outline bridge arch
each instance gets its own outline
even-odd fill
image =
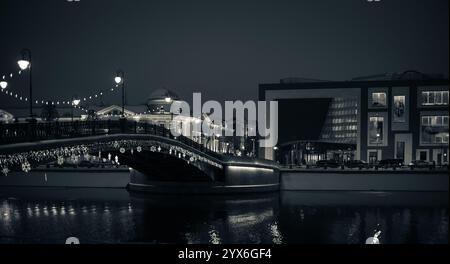
[[[95,156],[101,159],[111,159],[121,164],[125,164],[132,168],[129,187],[133,190],[146,191],[176,192],[180,191],[185,192],[240,192],[268,190],[273,191],[279,189],[279,170],[277,165],[271,162],[239,157],[229,157],[204,149],[193,141],[182,137],[176,138],[145,134],[116,134],[76,138],[62,139],[14,144],[0,146],[0,167],[5,166],[15,167],[20,169],[24,162],[29,163],[30,168],[35,165],[58,160],[61,156],[66,157],[88,155]]]

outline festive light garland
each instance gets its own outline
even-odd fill
[[[20,101],[28,102],[28,97],[20,95],[19,93],[13,92],[9,90],[10,85],[9,84],[12,79],[16,76],[14,73],[10,73],[10,74],[2,76],[2,80],[7,82],[7,87],[3,88],[0,88],[1,93],[11,97]],[[49,100],[39,99],[34,101],[34,104],[39,105],[64,105],[73,106],[87,112],[89,111],[81,107],[78,107],[73,104],[73,99],[67,100],[68,99],[58,100]],[[98,99],[104,96],[105,92],[113,92],[117,90],[119,86],[117,83],[114,87],[109,89],[105,89],[91,95],[80,97],[80,102],[86,102]],[[17,73],[17,75],[21,75],[22,71],[20,69]]]
[[[18,94],[20,93],[13,92],[9,90],[10,85],[9,84],[14,77],[18,75],[21,75],[23,71],[19,70],[17,74],[13,73],[3,75],[1,79],[7,82],[7,87],[3,88],[0,87],[0,93],[6,96],[10,96],[12,98],[21,101],[28,102],[28,97]],[[83,111],[89,114],[89,110],[83,107],[74,105],[73,103],[73,99],[69,100],[65,99],[66,100],[49,100],[39,99],[34,101],[34,104],[43,106],[44,105],[56,105],[54,106],[65,105],[70,106]],[[119,84],[115,84],[115,86],[111,88],[102,90],[98,92],[88,96],[79,97],[80,102],[87,102],[101,98],[108,92],[114,92],[119,90]],[[135,113],[134,117],[135,116],[140,116],[150,114],[150,111],[146,111],[141,113]]]
[[[28,99],[27,97],[19,96],[18,94],[14,94],[14,96],[12,92],[7,92],[7,91],[9,84],[14,77],[16,75],[13,73],[9,73],[11,74],[7,74],[3,75],[1,80],[0,81],[6,83],[6,86],[4,87],[0,87],[0,92],[4,93],[22,101],[23,100],[28,101]],[[23,70],[19,70],[17,73],[17,75],[21,75],[22,71]]]
[[[33,151],[26,152],[7,155],[0,155],[0,164],[1,172],[5,177],[13,170],[19,169],[25,173],[29,173],[35,165],[56,161],[59,166],[63,165],[68,158],[73,163],[77,163],[83,158],[87,160],[93,157],[93,159],[114,164],[120,165],[119,157],[115,153],[114,160],[111,153],[117,152],[123,155],[128,152],[132,155],[146,151],[164,153],[183,160],[191,165],[201,169],[200,163],[207,164],[223,170],[223,166],[220,163],[195,153],[179,146],[174,146],[169,144],[151,140],[147,141],[127,140],[110,142],[99,142],[87,145],[81,145],[56,148],[47,150]],[[104,158],[102,152],[108,152],[107,158]],[[97,157],[91,155],[98,154]]]

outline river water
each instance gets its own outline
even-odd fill
[[[415,193],[411,192],[399,193],[377,192],[285,192],[254,195],[225,196],[153,195],[136,194],[120,189],[76,189],[0,188],[0,243],[29,243],[64,244],[67,237],[75,236],[83,243],[152,243],[227,244],[232,243],[295,244],[363,244],[367,238],[373,235],[376,229],[382,231],[380,238],[381,244],[449,244],[449,226],[448,193]]]

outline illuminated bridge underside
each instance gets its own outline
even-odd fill
[[[11,155],[33,151],[49,151],[53,153],[59,153],[65,149],[80,146],[92,155],[99,155],[103,158],[118,158],[120,164],[128,165],[131,169],[129,189],[136,191],[212,193],[221,192],[241,192],[274,191],[279,190],[279,170],[277,165],[269,161],[256,160],[239,157],[231,157],[208,151],[201,151],[175,139],[152,135],[119,134],[57,140],[53,140],[0,146],[0,155]],[[42,163],[55,161],[58,157],[54,154],[50,159],[43,159]]]

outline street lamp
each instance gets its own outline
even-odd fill
[[[276,162],[278,162],[278,150],[279,150],[278,146],[274,146],[276,147],[273,147],[273,160]]]
[[[1,81],[0,82],[0,88],[3,89],[7,88],[8,84],[7,81],[3,80]]]
[[[116,77],[114,79],[115,83],[122,86],[122,118],[125,118],[125,82],[124,73],[122,70],[118,70],[116,73]]]
[[[31,63],[32,61],[31,50],[27,49],[23,49],[21,52],[21,59],[17,62],[20,69],[23,70],[29,69],[29,105],[30,117],[33,118],[33,99],[32,80],[32,74]]]
[[[73,105],[77,106],[76,107],[80,104],[81,100],[80,99],[77,99],[73,100]]]
[[[74,108],[78,107],[79,103],[80,105],[81,100],[79,99],[73,99],[72,104],[72,112],[71,110],[72,123],[74,120]]]

